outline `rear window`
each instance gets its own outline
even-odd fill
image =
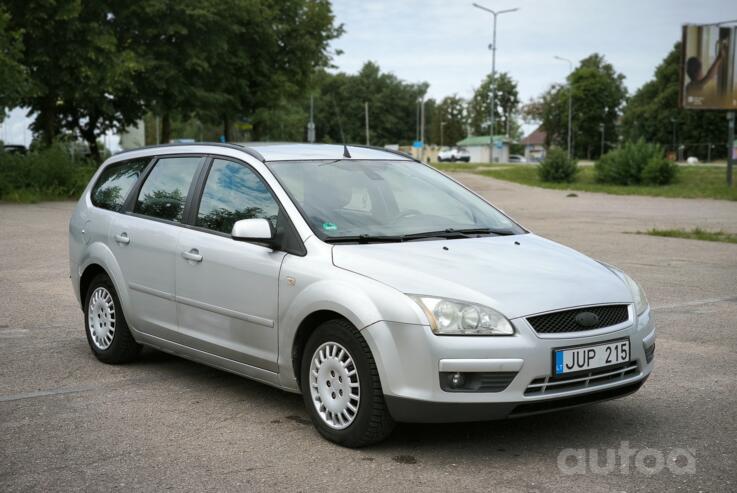
[[[91,193],[91,200],[94,205],[101,208],[119,212],[122,208],[127,196],[150,161],[150,158],[140,158],[112,165],[106,168],[101,174]]]

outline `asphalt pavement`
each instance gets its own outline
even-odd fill
[[[658,330],[655,372],[638,393],[622,399],[553,414],[499,422],[438,425],[400,425],[386,443],[359,450],[344,449],[322,440],[308,421],[301,397],[175,357],[147,349],[138,363],[122,366],[106,366],[94,359],[85,340],[82,315],[68,280],[67,223],[73,204],[0,205],[0,491],[114,490],[251,491],[591,491],[737,491],[737,245],[632,234],[649,228],[700,227],[737,233],[737,202],[617,196],[538,189],[468,174],[455,174],[457,178],[483,194],[529,229],[620,267],[642,282],[654,310]]]

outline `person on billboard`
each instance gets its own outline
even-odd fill
[[[703,68],[701,60],[695,56],[689,58],[686,62],[685,71],[690,80],[686,86],[686,92],[687,96],[696,95],[703,96],[703,91],[705,87],[711,80],[715,78],[728,49],[728,40],[719,41],[717,54],[711,66],[704,76],[701,68]]]

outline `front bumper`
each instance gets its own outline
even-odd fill
[[[428,326],[381,322],[373,324],[362,331],[374,355],[388,408],[395,420],[405,422],[450,422],[492,420],[551,411],[623,396],[638,390],[653,370],[652,354],[645,351],[654,347],[655,330],[649,309],[637,318],[631,306],[630,321],[615,326],[586,332],[542,335],[536,333],[523,318],[512,320],[517,333],[513,336],[436,336]],[[533,393],[531,385],[551,376],[553,349],[575,345],[595,344],[626,337],[630,340],[631,360],[627,370],[604,378],[567,385],[551,386],[542,392],[538,386]],[[503,375],[510,377],[501,385],[486,385],[475,391],[451,391],[441,383],[442,376],[455,371],[488,376]]]

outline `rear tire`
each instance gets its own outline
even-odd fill
[[[86,293],[84,308],[85,320],[85,330],[88,342],[93,353],[100,361],[110,364],[118,364],[130,362],[137,358],[141,350],[141,345],[136,342],[131,334],[124,316],[116,290],[109,277],[105,274],[99,274],[92,281]]]
[[[306,408],[314,425],[322,436],[328,440],[345,447],[356,448],[380,442],[390,435],[395,425],[386,406],[376,364],[366,341],[354,326],[343,318],[323,322],[310,336],[302,356],[301,367],[301,389]]]

